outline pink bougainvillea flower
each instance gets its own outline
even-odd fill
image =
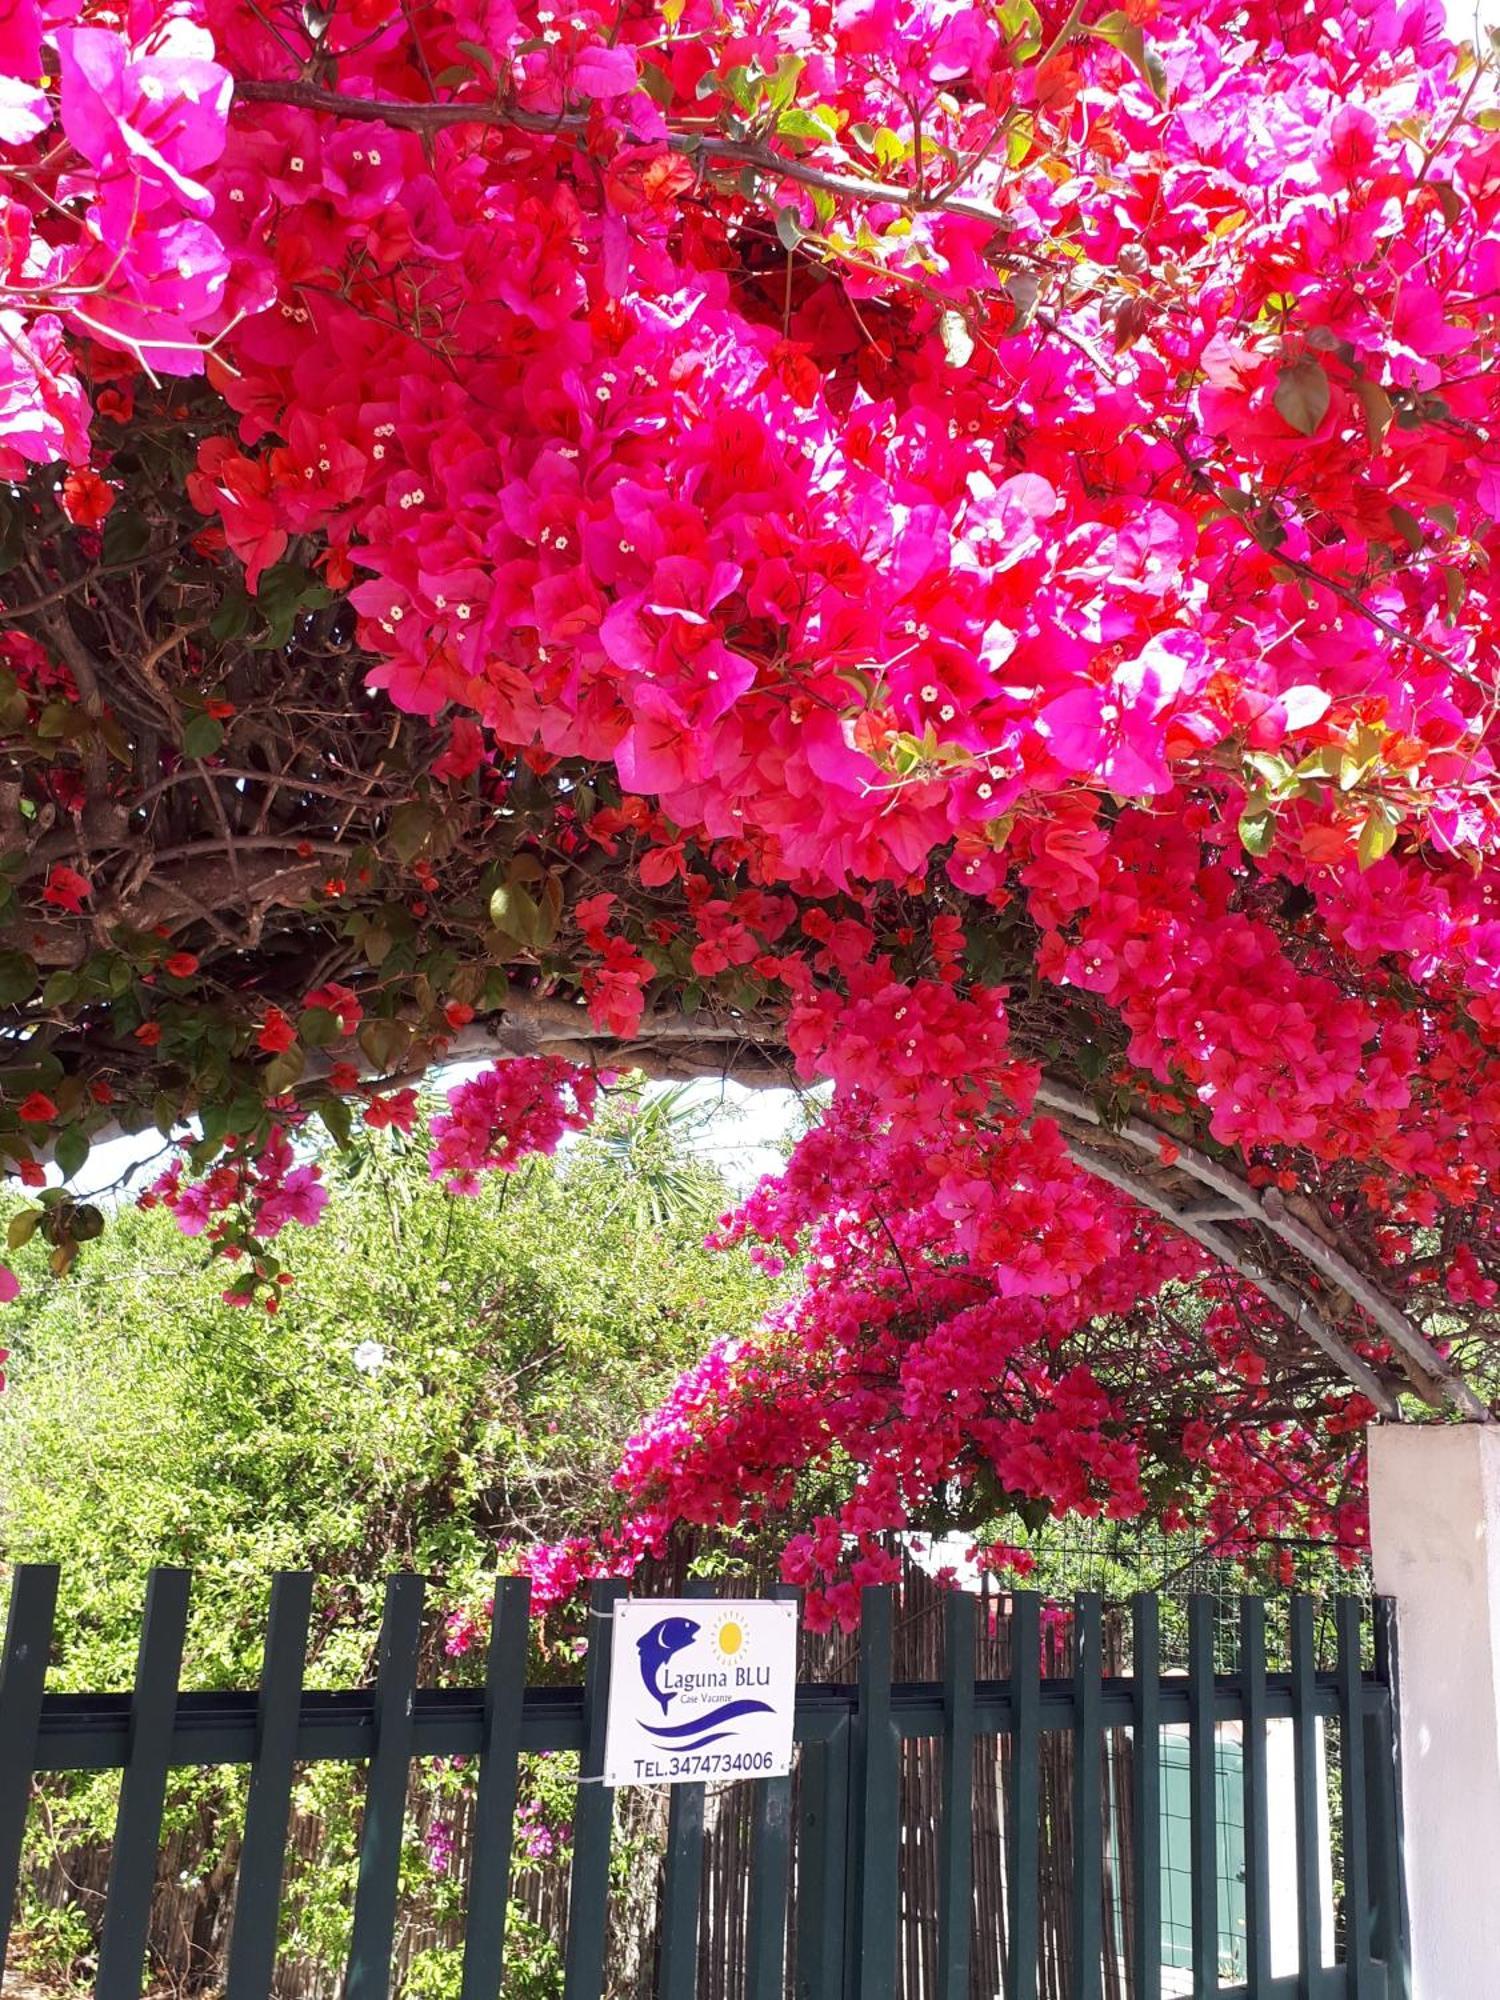
[[[17,147],[44,131],[52,121],[52,107],[45,93],[12,74],[0,74],[0,143]]]

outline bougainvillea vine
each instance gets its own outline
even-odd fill
[[[181,1152],[154,1193],[232,1262],[228,1298],[272,1307],[288,1274],[272,1244],[323,1204],[311,1131],[413,1126],[418,1079],[458,1055],[487,1060],[433,1125],[434,1172],[460,1188],[587,1123],[602,1070],[833,1080],[830,1118],[730,1228],[807,1272],[777,1324],[706,1360],[631,1452],[609,1562],[630,1562],[683,1521],[733,1524],[828,1490],[785,1560],[835,1614],[888,1535],[939,1506],[1198,1514],[1224,1542],[1303,1529],[1356,1544],[1361,1427],[1417,1407],[1488,1415],[1482,1360],[1500,1284],[1500,878],[1494,769],[1500,500],[1500,115],[1490,69],[1447,39],[1435,0],[1108,6],[1012,0],[630,0],[567,11],[509,0],[250,6],[240,0],[18,0],[1,23],[0,481],[1,1149],[59,1273],[102,1221],[69,1187],[101,1136],[154,1125]],[[558,1581],[594,1556],[547,1556]]]

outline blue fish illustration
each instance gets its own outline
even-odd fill
[[[693,1620],[678,1616],[664,1619],[655,1624],[637,1641],[643,1683],[652,1697],[660,1703],[665,1715],[674,1696],[672,1691],[662,1691],[657,1678],[662,1667],[675,1653],[685,1648],[698,1636],[701,1627]]]

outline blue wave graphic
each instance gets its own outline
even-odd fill
[[[674,1753],[692,1753],[697,1752],[716,1742],[732,1737],[734,1733],[731,1728],[712,1732],[704,1737],[685,1742],[675,1743],[669,1746]]]
[[[656,1725],[644,1722],[641,1726],[651,1735],[672,1744],[703,1731],[716,1728],[750,1714],[772,1712],[771,1704],[757,1699],[743,1698],[720,1706],[687,1722],[677,1725]]]

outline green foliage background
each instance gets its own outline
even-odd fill
[[[730,1193],[693,1152],[693,1106],[670,1094],[639,1107],[625,1100],[559,1162],[533,1161],[460,1200],[428,1181],[425,1143],[383,1134],[324,1162],[334,1193],[319,1228],[283,1238],[296,1277],[275,1317],[221,1303],[230,1272],[161,1213],[125,1208],[66,1280],[52,1280],[34,1246],[17,1256],[26,1292],[10,1319],[10,1385],[0,1400],[0,1555],[7,1562],[55,1560],[62,1569],[54,1690],[126,1687],[131,1679],[145,1573],[156,1562],[195,1572],[184,1686],[252,1685],[259,1671],[268,1579],[277,1567],[317,1571],[309,1684],[338,1688],[369,1678],[384,1576],[408,1568],[432,1578],[435,1609],[482,1603],[509,1546],[590,1530],[608,1510],[608,1481],[627,1435],[712,1339],[751,1327],[769,1302],[769,1284],[740,1253],[708,1253],[702,1236]],[[309,1767],[298,1803],[322,1821],[319,1865],[286,1899],[284,1950],[332,1970],[344,1951],[359,1810],[349,1771]],[[27,1849],[31,1864],[64,1863],[108,1837],[118,1780],[111,1776],[50,1784]],[[168,1830],[194,1829],[195,1880],[231,1874],[239,1774],[212,1772],[174,1784]],[[465,1774],[431,1770],[412,1806],[407,1870],[412,1921],[432,1929],[455,1890],[430,1868],[423,1833],[458,1802]],[[23,1934],[34,1970],[83,1977],[91,1959],[89,1925],[49,1907],[37,1876]],[[553,1942],[519,1913],[508,1995],[553,1991]],[[571,1773],[555,1760],[531,1760],[525,1792],[542,1824],[565,1822]],[[457,1954],[428,1943],[413,1956],[407,1990],[442,1996],[455,1981]],[[533,1674],[577,1677],[575,1638],[566,1624],[539,1634]],[[426,1647],[425,1680],[472,1673],[478,1656],[449,1661],[436,1616]],[[381,1366],[363,1373],[353,1358],[364,1342],[384,1350]]]

